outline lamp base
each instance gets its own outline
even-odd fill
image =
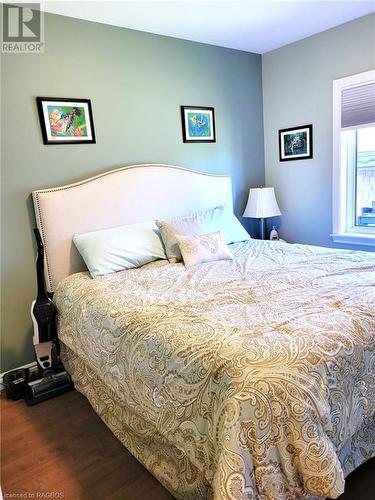
[[[262,240],[266,239],[265,238],[265,218],[260,218],[260,235]]]

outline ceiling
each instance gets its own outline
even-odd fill
[[[257,53],[264,53],[344,23],[375,11],[375,0],[359,1],[296,0],[292,1],[276,0],[229,0],[225,1],[209,0],[204,1],[194,0],[142,1],[44,1],[45,11],[77,18],[200,42]]]

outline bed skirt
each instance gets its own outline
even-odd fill
[[[144,418],[140,415],[134,413],[96,373],[78,356],[61,341],[61,356],[65,367],[72,377],[76,389],[86,397],[97,414],[127,449],[175,498],[186,500],[208,500],[213,498],[212,490],[205,477],[205,471],[197,469],[189,459],[189,442],[182,451],[173,444],[169,442],[155,429],[151,432],[149,423],[145,424]],[[345,477],[367,460],[375,456],[375,417],[371,417],[361,428],[337,453]],[[246,497],[246,500],[275,500],[270,497],[266,499],[258,495],[254,497]],[[309,500],[315,500],[321,498],[314,496],[302,497]],[[287,500],[296,500],[296,496],[290,496]],[[233,500],[244,500],[234,495]]]

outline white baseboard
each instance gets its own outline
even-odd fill
[[[24,369],[33,367],[37,365],[36,361],[33,362],[19,367],[12,369],[14,370],[8,370],[11,371],[20,369]],[[4,389],[3,382],[3,376],[8,372],[5,372],[0,374],[0,381],[1,387],[0,385],[0,390],[2,390]]]

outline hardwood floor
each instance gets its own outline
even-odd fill
[[[3,494],[27,492],[32,493],[43,492],[62,492],[66,500],[97,499],[120,500],[169,500],[173,498],[161,485],[123,446],[94,412],[86,399],[75,390],[32,407],[27,407],[23,400],[14,402],[1,399],[2,411],[1,455],[2,461],[2,475],[1,482]]]
[[[13,402],[6,400],[2,391],[1,451],[2,473],[1,483],[4,499],[8,494],[23,493],[28,495],[20,498],[43,498],[36,493],[56,492],[54,496],[44,498],[63,498],[67,500],[169,500],[173,498],[160,484],[122,445],[94,412],[86,399],[75,390],[66,394],[32,407],[27,407],[23,401]],[[373,459],[354,472],[347,480],[347,491],[339,500],[371,500],[375,498],[375,460]]]

